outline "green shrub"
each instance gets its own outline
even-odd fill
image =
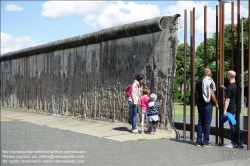
[[[182,94],[181,90],[174,90],[173,95],[173,102],[182,102]]]

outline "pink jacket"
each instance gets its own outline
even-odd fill
[[[127,99],[130,101],[134,103],[134,104],[138,104],[139,102],[139,100],[141,96],[142,85],[141,87],[139,83],[136,79],[132,85],[132,87],[131,96]]]
[[[150,97],[147,95],[143,95],[145,96],[140,97],[139,105],[142,107],[142,111],[145,112],[146,111],[148,107],[148,103],[150,102]]]

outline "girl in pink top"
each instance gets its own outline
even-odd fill
[[[144,96],[140,97],[139,104],[141,106],[142,110],[141,128],[141,134],[145,133],[144,132],[144,122],[146,119],[147,128],[147,132],[149,132],[149,125],[147,113],[146,111],[148,107],[148,103],[150,102],[150,96],[149,98],[150,90],[150,89],[146,87],[143,90],[143,95]]]

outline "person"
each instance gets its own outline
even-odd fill
[[[156,129],[158,118],[158,110],[159,108],[162,104],[161,100],[160,102],[156,102],[157,98],[156,94],[152,93],[150,96],[150,101],[148,105],[147,114],[150,124],[150,133],[151,135],[155,135],[156,133]]]
[[[214,145],[209,142],[210,127],[212,119],[213,108],[212,101],[213,101],[216,107],[217,110],[218,108],[218,103],[215,96],[214,91],[215,93],[216,88],[215,84],[212,78],[212,74],[210,69],[208,68],[204,68],[203,71],[203,77],[197,81],[196,86],[196,96],[198,112],[198,118],[197,133],[197,137],[196,146],[210,147]],[[203,140],[202,139],[202,130],[204,127],[204,131]]]
[[[248,107],[247,106],[247,98],[248,97],[244,96],[244,108]]]
[[[142,84],[143,84],[145,80],[145,76],[141,74],[138,74],[136,78],[136,79],[132,85],[131,95],[128,98],[128,104],[130,105],[132,112],[131,123],[132,121],[132,132],[134,133],[138,133],[137,125],[138,111],[138,107],[139,99],[141,96]]]
[[[143,96],[140,97],[139,104],[141,106],[142,110],[141,128],[141,132],[143,135],[144,131],[144,121],[146,121],[147,127],[147,131],[145,132],[149,132],[149,125],[147,113],[146,111],[148,107],[148,105],[150,101],[150,96],[149,98],[150,90],[150,89],[146,87],[143,90]]]
[[[224,146],[229,148],[233,148],[237,147],[237,121],[235,118],[235,114],[237,113],[237,85],[235,80],[236,74],[236,72],[232,70],[231,70],[227,72],[227,77],[229,81],[229,84],[226,88],[223,84],[221,87],[222,88],[225,90],[225,100],[223,113],[224,117],[227,117],[227,114],[230,113],[233,115],[234,120],[236,123],[232,124],[232,120],[228,120],[231,132],[231,143]],[[240,134],[240,147],[243,147],[243,141],[241,131]]]

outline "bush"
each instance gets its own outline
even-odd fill
[[[173,95],[173,102],[182,102],[182,94],[181,90],[174,90]]]
[[[187,91],[186,94],[186,104],[189,105],[190,103],[190,91]],[[183,103],[184,102],[184,98],[182,98]]]

